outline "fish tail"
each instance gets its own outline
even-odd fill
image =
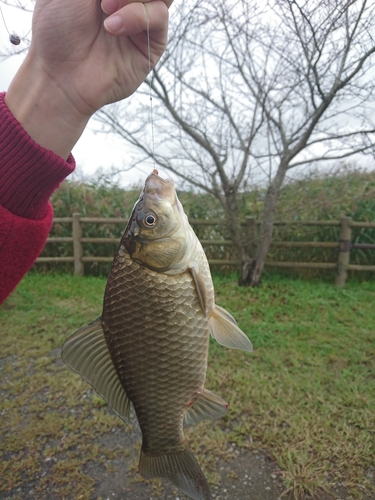
[[[189,497],[195,500],[211,500],[212,496],[210,488],[206,479],[199,465],[192,452],[188,449],[178,453],[156,456],[148,456],[142,449],[139,466],[139,471],[142,476],[147,479],[158,477],[170,480],[175,486]]]

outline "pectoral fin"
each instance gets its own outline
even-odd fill
[[[207,302],[206,297],[207,294],[206,289],[204,282],[202,278],[195,268],[196,267],[190,267],[189,270],[194,282],[197,294],[198,299],[202,310],[205,315],[206,311],[206,306]]]
[[[210,391],[204,389],[203,393],[199,398],[187,411],[184,418],[184,425],[189,426],[200,421],[208,419],[216,419],[221,417],[227,414],[229,406],[224,400]]]
[[[220,344],[230,348],[234,348],[247,351],[252,351],[253,349],[251,342],[242,330],[238,327],[236,322],[232,316],[224,309],[219,306],[215,305],[210,318],[209,323],[210,332],[213,338]]]
[[[93,322],[77,331],[64,342],[62,349],[62,359],[69,367],[81,375],[86,381],[90,383],[100,396],[104,398],[112,409],[119,417],[125,421],[129,416],[130,406],[130,402],[121,383],[112,361],[105,338],[100,317]]]

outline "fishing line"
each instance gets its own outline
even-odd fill
[[[150,77],[149,84],[150,111],[150,118],[149,118],[151,126],[152,151],[152,155],[154,164],[154,169],[156,165],[155,158],[155,152],[154,129],[153,108],[152,87],[151,82],[152,76],[148,76]],[[147,39],[148,61],[148,71],[149,75],[150,75],[151,71],[151,58],[150,35],[150,25],[148,12],[147,5],[143,4],[146,10],[147,32]]]
[[[1,16],[3,20],[4,25],[9,35],[9,39],[12,44],[15,45],[19,45],[21,41],[25,39],[29,34],[31,31],[31,27],[27,34],[22,37],[21,37],[15,33],[10,33],[6,22],[5,19],[1,6],[0,5],[0,10]]]

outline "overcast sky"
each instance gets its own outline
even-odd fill
[[[92,119],[85,131],[73,150],[73,153],[77,163],[77,171],[74,175],[80,177],[93,175],[97,169],[102,169],[108,172],[112,167],[116,170],[122,168],[126,168],[128,159],[130,154],[129,148],[124,141],[112,135],[94,133],[95,125]],[[0,2],[1,7],[6,21],[9,32],[15,32],[20,36],[27,34],[31,26],[31,14],[22,12],[21,10],[7,6]],[[0,91],[6,91],[12,79],[22,62],[23,57],[18,55],[0,62]],[[145,172],[153,168],[151,162],[145,166],[145,171],[141,173],[139,169],[133,169],[121,176],[121,184],[126,185],[132,185],[144,178]],[[17,51],[22,45],[15,47],[9,42],[9,36],[0,15],[0,52],[11,50]]]
[[[73,175],[79,178],[93,176],[99,168],[104,172],[112,170],[125,169],[129,167],[131,151],[125,141],[115,136],[107,134],[95,134],[93,130],[98,127],[92,119],[73,151],[77,164],[77,172]],[[21,37],[29,32],[31,25],[31,14],[10,6],[6,6],[0,1],[3,12],[9,31],[18,33]],[[23,56],[16,56],[0,61],[0,91],[7,89],[22,60]],[[122,185],[127,186],[141,182],[153,167],[152,161],[148,160],[145,164],[122,175],[120,181]],[[23,45],[16,47],[10,44],[8,33],[0,16],[0,52],[11,50],[15,52]],[[372,157],[361,158],[359,163],[363,167],[374,168],[374,163]],[[331,164],[325,163],[320,169],[329,169]],[[22,0],[25,5],[28,1],[32,5],[31,0]],[[141,96],[139,92],[135,94],[135,98]],[[299,167],[294,172],[299,174]],[[154,142],[158,143],[157,135]],[[160,172],[166,176],[171,175]],[[349,161],[355,161],[354,157]],[[303,167],[302,172],[307,168]],[[313,164],[314,169],[317,164]]]

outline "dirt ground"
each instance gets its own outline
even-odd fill
[[[212,488],[213,499],[220,500],[293,500],[293,494],[285,494],[285,486],[282,481],[280,468],[263,453],[256,453],[246,450],[238,449],[233,452],[238,456],[230,461],[218,461],[217,470],[221,477],[221,481]],[[100,470],[94,466],[90,472],[98,479],[97,487],[91,499],[116,500],[187,500],[186,496],[174,488],[166,481],[162,483],[162,491],[156,493],[152,486],[140,478],[134,481],[135,474],[125,475],[124,470],[128,470],[129,458],[113,461],[114,472],[110,474],[103,469]],[[344,500],[348,499],[343,489],[338,489],[330,494],[322,494],[314,500]],[[118,444],[127,438],[117,436],[113,436],[112,440]],[[106,435],[105,440],[110,443],[109,439]],[[375,500],[369,498],[362,500]],[[310,496],[304,500],[310,500]]]
[[[241,500],[245,499],[260,500],[278,500],[284,489],[280,476],[280,472],[276,464],[271,462],[264,454],[238,450],[233,451],[238,457],[230,462],[218,461],[217,469],[222,479],[218,485],[212,486],[214,500]],[[94,466],[92,472],[99,479],[93,499],[98,498],[118,500],[122,499],[137,500],[155,500],[159,499],[172,500],[184,500],[188,498],[171,486],[167,481],[163,482],[163,491],[156,494],[152,486],[143,481],[133,480],[138,477],[133,474],[126,476],[123,471],[128,468],[129,458],[115,461],[113,474],[108,474],[103,469],[99,475]],[[127,438],[114,435],[112,439],[117,443]],[[109,443],[107,435],[104,439]]]
[[[139,454],[141,438],[140,431],[134,415],[131,418],[130,432],[124,432],[124,426],[113,427],[111,431],[95,437],[93,443],[102,449],[114,452],[107,455],[117,457],[112,460],[94,462],[93,459],[85,464],[82,471],[94,481],[94,488],[89,496],[90,500],[187,500],[187,497],[178,491],[166,481],[160,482],[146,481],[136,472]],[[218,460],[216,468],[220,481],[212,487],[213,500],[291,500],[295,497],[287,491],[282,479],[282,472],[275,463],[263,452],[256,452],[237,447],[232,443],[228,461]],[[68,495],[62,499],[61,494],[54,493],[54,484],[50,479],[52,467],[59,461],[52,456],[41,459],[38,475],[22,482],[22,486],[6,491],[0,491],[0,500],[81,500],[82,496]],[[350,500],[354,498],[347,494],[344,488],[339,487],[335,490],[331,490],[330,494],[324,493],[312,499],[308,496],[301,500]],[[58,352],[54,352],[50,354],[55,359],[55,363],[60,369],[64,368]],[[367,496],[358,496],[356,500],[375,500]],[[40,485],[42,480],[47,483],[47,488],[40,489]],[[7,392],[2,392],[0,387],[0,396],[4,398],[8,397]],[[14,455],[5,454],[4,459],[14,459]],[[22,412],[27,420],[27,408],[21,408]],[[375,479],[375,468],[368,473]],[[105,407],[100,410],[111,412]]]
[[[134,469],[134,465],[137,461],[140,437],[137,429],[130,433],[124,433],[120,428],[116,428],[100,437],[100,444],[103,448],[128,450],[126,454],[106,465],[90,462],[83,471],[96,481],[95,488],[90,496],[90,500],[187,500],[185,496],[174,488],[166,481],[156,488],[154,483],[143,480]],[[285,493],[285,486],[282,481],[281,472],[277,465],[262,452],[252,452],[239,448],[234,448],[231,453],[236,457],[228,461],[217,461],[217,471],[221,478],[220,482],[212,488],[214,500],[282,500],[292,500],[293,496]],[[62,500],[58,497],[51,493],[41,495],[34,492],[40,478],[37,478],[15,490],[0,494],[0,500]],[[313,500],[348,500],[344,490],[337,489],[330,494],[324,493]],[[44,470],[41,477],[48,476],[51,460],[46,460],[44,464]],[[65,500],[80,500],[69,497]],[[363,498],[363,500],[375,500],[368,498]]]
[[[131,431],[125,432],[123,425],[114,427],[110,431],[93,438],[93,445],[99,445],[100,449],[110,451],[107,456],[115,456],[114,460],[88,461],[82,468],[84,473],[94,481],[93,491],[89,495],[90,500],[188,500],[185,496],[166,481],[159,482],[146,481],[136,472],[139,454],[141,438],[140,431],[134,415],[131,418]],[[291,492],[287,493],[285,484],[282,479],[282,472],[274,461],[269,458],[265,452],[255,452],[231,444],[228,456],[233,457],[226,461],[218,460],[215,470],[220,478],[218,483],[212,486],[213,500],[295,500]],[[52,468],[59,460],[50,456],[41,459],[37,474],[28,480],[23,480],[22,485],[9,491],[0,491],[0,500],[79,500],[88,496],[76,496],[69,494],[63,497],[59,494],[54,493],[54,483],[50,480]],[[297,500],[353,500],[343,487],[338,487],[328,493],[321,493],[312,499],[308,496]],[[62,370],[64,366],[60,357],[60,350],[56,349],[51,354],[57,367]],[[375,500],[375,497],[360,496],[360,491],[356,500]],[[375,482],[375,467],[368,472],[368,477]],[[13,460],[15,456],[9,453],[3,456],[4,460]],[[0,397],[7,398],[8,393],[0,388]],[[27,419],[27,408],[19,408]],[[39,488],[42,481],[47,482],[47,488]],[[109,408],[101,408],[101,411],[110,412]],[[87,393],[93,392],[88,388]]]

